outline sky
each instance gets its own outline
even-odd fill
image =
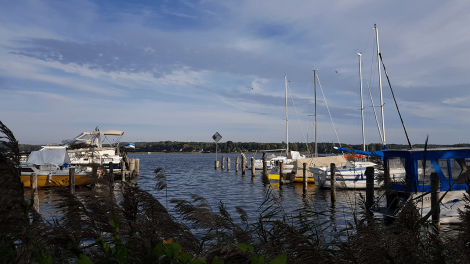
[[[20,144],[50,144],[72,139],[84,131],[115,129],[126,132],[121,140],[125,142],[177,141],[188,142],[213,142],[212,135],[218,131],[222,136],[221,142],[286,142],[286,86],[289,142],[311,142],[315,140],[314,118],[315,110],[313,70],[316,70],[317,141],[353,144],[362,144],[360,79],[363,83],[365,143],[377,143],[381,141],[373,112],[375,108],[381,125],[380,95],[375,24],[378,30],[380,50],[396,100],[412,144],[423,144],[428,136],[431,144],[469,143],[470,119],[470,78],[470,1],[382,1],[360,0],[354,1],[280,0],[142,0],[138,1],[100,0],[2,0],[0,12],[0,120],[13,131]],[[386,143],[406,144],[407,140],[382,66],[383,107]],[[362,55],[362,78],[359,77],[359,51]]]

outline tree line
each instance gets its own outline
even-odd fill
[[[168,141],[161,141],[159,142],[141,142],[135,143],[135,149],[127,149],[128,152],[165,152],[169,153],[176,152],[207,152],[216,153],[216,143],[212,142],[190,142]],[[265,150],[286,149],[286,142],[275,143],[241,142],[226,141],[226,142],[217,143],[217,151],[222,153],[258,152]],[[290,150],[298,151],[304,153],[314,153],[315,145],[314,143],[309,143],[293,142],[288,144]],[[334,148],[340,146],[339,144],[331,142],[322,142],[317,144],[318,149],[318,153],[328,154],[337,152]],[[21,152],[29,152],[41,149],[41,145],[18,144]],[[383,149],[381,143],[371,143],[366,145],[366,150],[371,152],[381,150]],[[449,145],[428,145],[428,148],[449,147],[468,147],[470,144],[464,143],[459,144]],[[402,144],[388,144],[387,149],[406,149],[410,146]],[[358,150],[362,150],[362,145],[358,144],[342,144],[341,147],[350,148]],[[412,148],[424,148],[424,144],[415,144]],[[121,144],[126,146],[126,143]]]

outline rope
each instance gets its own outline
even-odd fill
[[[334,124],[329,108],[323,91],[322,87],[320,82],[318,72],[317,74],[317,78],[323,97],[325,102],[326,108],[327,106],[328,113],[330,117],[334,130],[336,136],[340,147],[341,147],[341,144],[338,136],[337,131]]]
[[[287,85],[291,99],[296,115],[298,119],[299,124],[302,134],[304,141],[307,142],[306,145],[307,145],[307,149],[308,151],[308,142],[307,141],[304,133],[303,130],[300,120],[298,113],[296,109],[295,105],[291,92],[289,85]]]

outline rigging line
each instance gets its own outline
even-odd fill
[[[300,119],[297,111],[295,105],[291,92],[290,87],[291,86],[287,85],[291,99],[294,109],[296,113],[296,115],[298,119],[299,124],[302,134],[304,141],[307,142],[306,145],[307,143],[307,147],[308,149],[308,142],[306,140],[305,134],[304,134],[302,126],[300,122]]]
[[[330,117],[330,119],[332,122],[332,123],[334,130],[336,136],[338,141],[339,146],[341,147],[341,144],[338,136],[337,131],[336,129],[333,121],[332,118],[327,102],[321,85],[318,74],[317,75],[317,79],[323,96],[325,103],[326,106]]]
[[[388,81],[389,86],[391,90],[392,95],[397,109],[401,122],[403,126],[406,137],[409,145],[410,149],[413,149],[408,136],[404,122],[402,118],[402,116],[398,107],[398,105],[392,88],[387,71],[386,70],[383,59],[381,53],[379,53],[380,58]]]
[[[367,80],[367,76],[366,79],[365,77],[366,81],[367,84],[370,97],[373,110],[375,118],[377,125],[378,130],[380,138],[382,138],[382,134],[379,124],[375,108],[372,95],[371,96],[371,91],[369,83]],[[363,63],[362,66],[363,68]]]

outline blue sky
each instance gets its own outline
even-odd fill
[[[412,143],[424,143],[427,134],[430,143],[441,144],[468,143],[470,82],[467,76],[470,69],[470,1],[281,1],[277,0],[197,1],[113,1],[109,0],[83,1],[20,0],[2,2],[0,14],[0,120],[14,132],[20,143],[35,144],[59,143],[98,126],[101,130],[113,129],[125,131],[122,141],[198,141],[211,142],[213,133],[218,132],[223,136],[222,141],[247,142],[285,142],[285,74],[289,81],[289,142],[313,141],[313,69],[317,70],[323,92],[341,143],[360,144],[362,140],[357,52],[361,52],[363,60],[366,139],[368,143],[380,141],[367,92],[366,78],[378,111],[379,95],[374,24],[378,26],[380,47],[394,91]],[[407,143],[386,79],[383,74],[384,111],[387,143]],[[317,82],[318,141],[338,142],[320,88]]]

